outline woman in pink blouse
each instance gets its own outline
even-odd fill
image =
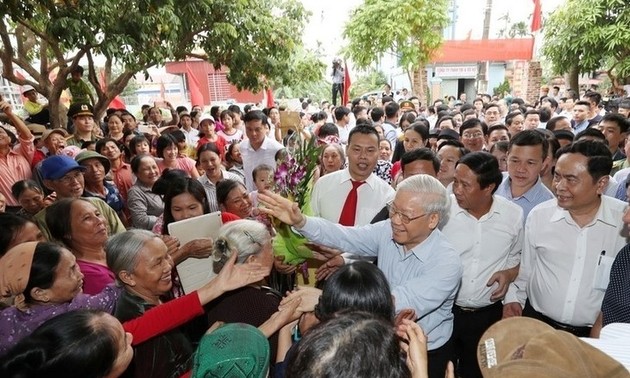
[[[177,141],[171,134],[164,134],[157,139],[157,157],[161,159],[156,159],[160,171],[164,171],[166,169],[179,169],[184,171],[191,177],[196,179],[200,176],[195,166],[196,164],[194,160],[188,157],[179,156],[179,150],[177,145]]]

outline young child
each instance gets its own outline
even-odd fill
[[[267,190],[271,189],[273,185],[273,179],[274,169],[270,166],[266,164],[260,164],[253,170],[252,174],[255,185],[257,190],[250,192],[250,198],[252,202],[252,206],[257,209],[258,203],[257,196],[260,191]]]
[[[76,103],[95,104],[94,99],[91,91],[88,85],[82,78],[84,70],[81,66],[77,66],[72,70],[71,74],[71,78],[66,80],[65,88],[68,88],[72,96],[71,103]]]

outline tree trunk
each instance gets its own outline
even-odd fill
[[[575,93],[579,94],[579,71],[577,66],[576,66],[571,67],[571,68],[567,74],[567,81],[569,85],[569,89],[570,88],[575,91]]]
[[[426,91],[427,93],[426,80],[426,73],[423,65],[414,69],[412,74],[413,76],[412,84],[413,88],[412,89],[413,93],[417,96],[421,104],[427,104],[427,98]]]
[[[487,75],[488,63],[489,62],[483,61],[478,63],[477,89],[477,93],[488,93],[488,79]],[[488,40],[489,36],[491,17],[492,4],[492,0],[487,0],[486,3],[484,18],[482,40]]]

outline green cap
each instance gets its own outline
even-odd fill
[[[194,357],[192,373],[192,378],[263,378],[267,377],[270,361],[270,349],[269,342],[259,329],[253,326],[241,323],[232,323],[220,327],[216,330],[202,338]]]

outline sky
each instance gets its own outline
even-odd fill
[[[352,10],[363,3],[363,0],[301,0],[306,9],[312,12],[311,20],[306,27],[303,37],[304,44],[309,48],[316,49],[319,45],[326,59],[330,60],[340,54],[344,41],[342,37],[343,28],[350,16]],[[455,39],[465,39],[470,30],[472,39],[480,39],[482,35],[483,23],[486,0],[456,0],[457,6],[457,20],[455,30]],[[504,27],[505,21],[498,20],[505,14],[509,15],[511,23],[523,21],[530,25],[534,5],[532,0],[493,0],[490,37],[496,37],[499,30]],[[541,0],[543,13],[548,14],[566,0]]]

